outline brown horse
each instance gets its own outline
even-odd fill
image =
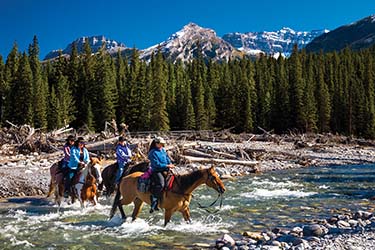
[[[223,183],[216,172],[214,167],[209,167],[211,168],[197,170],[188,174],[176,176],[171,189],[163,193],[162,201],[159,203],[159,207],[165,209],[164,218],[164,226],[169,222],[173,213],[177,211],[181,212],[185,221],[190,222],[190,211],[189,206],[192,196],[192,192],[200,185],[205,184],[215,190],[221,195],[226,191]],[[125,220],[126,216],[122,207],[123,205],[127,205],[133,202],[135,206],[133,210],[132,217],[133,222],[137,218],[142,208],[144,202],[151,204],[151,192],[140,192],[137,188],[138,179],[144,173],[136,172],[123,178],[120,184],[119,192],[116,195],[110,215],[111,219],[114,215],[118,206],[123,220]],[[119,199],[121,194],[123,199]]]
[[[98,190],[101,191],[103,190],[103,187],[105,187],[107,197],[111,196],[114,193],[115,189],[115,181],[116,175],[118,168],[117,163],[114,163],[105,167],[102,173],[103,182],[98,186]],[[123,176],[125,176],[131,174],[135,172],[146,172],[149,167],[149,162],[148,160],[136,164],[132,163],[128,166],[128,168],[124,170]]]
[[[82,170],[80,175],[82,178],[82,172],[85,177],[83,180],[76,180],[77,184],[73,184],[77,195],[72,195],[71,198],[73,204],[77,197],[81,202],[82,207],[85,200],[91,200],[96,205],[96,198],[97,192],[96,188],[97,182],[101,183],[102,179],[101,174],[101,158],[92,157],[88,166],[87,171],[84,171],[86,168]],[[55,194],[55,199],[56,203],[60,206],[64,192],[64,176],[63,172],[59,168],[59,163],[57,162],[50,167],[50,176],[51,178],[49,187],[49,191],[46,197],[48,197],[52,194],[53,190]]]

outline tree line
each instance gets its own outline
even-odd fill
[[[195,59],[188,63],[176,62],[168,62],[160,51],[154,52],[149,62],[141,61],[139,57],[139,51],[134,48],[131,56],[122,56],[121,51],[115,56],[110,56],[103,46],[98,53],[93,54],[88,42],[85,43],[83,53],[78,55],[77,46],[73,44],[70,56],[61,55],[55,59],[43,62],[39,61],[39,44],[35,36],[27,52],[19,52],[16,43],[5,60],[0,56],[0,122],[3,127],[6,120],[16,124],[29,124],[35,127],[47,130],[59,128],[68,124],[76,128],[85,126],[95,131],[102,131],[106,122],[115,119],[117,123],[127,123],[131,131],[156,130],[198,130],[231,128],[234,132],[257,132],[259,127],[279,133],[292,131],[303,132],[329,132],[371,138],[375,138],[374,73],[375,47],[355,52],[347,48],[340,52],[313,54],[298,50],[296,45],[290,58],[262,56],[255,60],[245,59],[223,62],[216,62],[204,59],[198,48]]]

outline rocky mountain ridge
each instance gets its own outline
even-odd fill
[[[150,60],[152,53],[161,50],[165,57],[174,62],[180,60],[184,62],[189,61],[196,57],[199,50],[205,59],[211,59],[216,61],[220,61],[245,57],[243,56],[254,57],[263,54],[273,55],[280,54],[287,56],[291,53],[294,44],[297,44],[299,48],[303,48],[307,44],[314,38],[328,31],[326,30],[317,30],[309,32],[298,32],[288,28],[284,28],[278,31],[272,32],[265,32],[231,33],[225,34],[221,39],[213,29],[204,28],[194,23],[189,23],[180,30],[170,36],[167,40],[140,51],[140,58],[147,61]],[[105,44],[106,50],[111,54],[115,54],[119,51],[126,55],[132,48],[126,47],[124,43],[109,39],[101,35],[102,36],[82,37],[69,44],[64,50],[54,50],[47,54],[44,60],[53,59],[61,54],[66,56],[70,54],[74,43],[77,45],[78,53],[82,53],[87,38],[94,54]]]

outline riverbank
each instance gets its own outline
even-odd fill
[[[257,171],[265,173],[270,171],[317,166],[359,164],[370,164],[375,162],[375,151],[373,146],[349,142],[343,143],[327,140],[280,140],[255,140],[249,135],[240,140],[217,140],[213,141],[203,140],[186,141],[186,139],[182,140],[183,145],[194,141],[195,148],[208,148],[217,152],[223,152],[234,155],[244,152],[249,156],[251,160],[257,161]],[[48,189],[49,179],[49,167],[61,157],[60,153],[55,154],[39,153],[33,153],[25,155],[21,154],[13,155],[0,154],[0,198],[19,196],[44,196]],[[315,243],[308,242],[309,249],[347,249],[339,246],[349,246],[351,242],[360,239],[364,247],[356,249],[373,249],[366,247],[374,244],[373,232],[352,232],[348,234],[343,231],[338,234],[326,234]],[[215,165],[218,173],[225,178],[254,174],[254,167],[245,165],[220,163]],[[235,241],[248,243],[239,245],[233,245],[228,249],[281,249],[273,245],[265,245],[259,248],[259,244],[253,242],[249,244],[249,237],[245,236]],[[198,167],[198,163],[185,162],[178,165],[177,172],[183,172]],[[168,146],[175,157],[176,153],[174,150],[181,141],[167,139]],[[285,249],[292,249],[300,245],[297,249],[308,249],[304,238],[301,238],[304,248],[300,244],[284,245]],[[149,138],[133,138],[131,143],[147,144]],[[217,248],[226,249],[219,245],[216,245]],[[262,235],[263,232],[254,232]]]
[[[375,147],[369,146],[363,146],[356,144],[340,144],[327,142],[323,143],[315,143],[305,142],[303,147],[291,141],[252,141],[246,140],[241,142],[223,142],[195,141],[195,147],[208,148],[221,152],[228,152],[235,155],[240,151],[245,152],[257,163],[255,167],[259,172],[263,172],[311,166],[344,165],[353,164],[370,164],[375,162]],[[63,155],[58,153],[49,154],[45,153],[33,153],[26,155],[21,154],[13,155],[4,155],[0,150],[0,198],[19,196],[27,196],[44,195],[48,192],[49,176],[49,167]],[[218,163],[214,165],[221,176],[225,178],[251,174],[254,174],[254,166],[235,164]],[[177,170],[181,172],[187,171],[202,164],[196,163],[183,162],[179,164]],[[142,138],[140,139],[133,139],[133,143],[145,144],[146,139]],[[175,146],[178,141],[175,140],[168,145],[172,152]]]

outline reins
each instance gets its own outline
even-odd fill
[[[215,200],[210,204],[211,205],[205,206],[202,205],[198,202],[197,201],[199,208],[203,209],[207,212],[211,214],[215,214],[215,213],[219,212],[222,207],[223,200],[223,196],[220,192]],[[219,199],[220,198],[221,198],[220,201],[220,209],[217,209],[213,211],[209,210],[209,208],[214,206]]]

